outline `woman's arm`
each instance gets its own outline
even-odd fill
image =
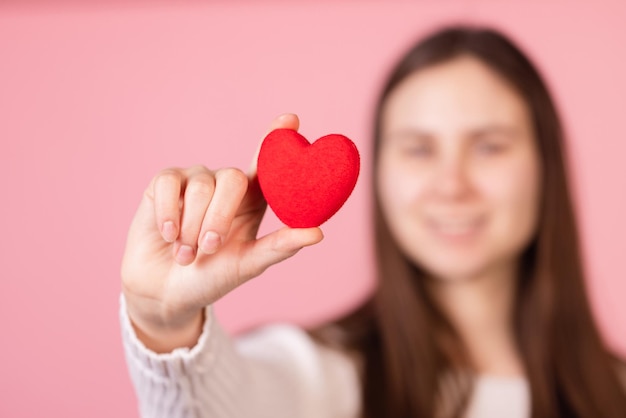
[[[202,332],[195,346],[175,349],[171,352],[159,354],[147,348],[138,338],[127,314],[124,296],[120,295],[120,317],[124,349],[129,372],[138,400],[141,418],[169,417],[210,418],[322,418],[357,417],[360,401],[356,369],[347,356],[318,345],[310,339],[306,332],[292,325],[280,324],[263,327],[233,339],[226,334],[215,317],[211,305],[206,308]]]

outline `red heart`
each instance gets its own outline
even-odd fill
[[[325,222],[340,209],[350,195],[356,184],[360,167],[359,153],[354,143],[347,137],[337,134],[323,136],[311,144],[304,137],[294,130],[288,129],[278,129],[269,133],[262,143],[258,158],[257,171],[259,183],[263,194],[270,207],[281,221],[292,228],[305,228],[318,226]]]

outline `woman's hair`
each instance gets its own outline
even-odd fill
[[[528,105],[539,150],[543,175],[538,228],[530,243],[521,254],[514,311],[514,332],[530,388],[532,417],[623,417],[626,412],[626,396],[617,374],[618,361],[606,349],[595,325],[586,292],[577,228],[571,194],[568,186],[564,135],[557,111],[546,86],[532,63],[507,37],[493,29],[461,25],[441,29],[425,38],[406,53],[391,72],[377,103],[374,119],[374,174],[377,170],[380,142],[381,112],[388,96],[406,77],[425,68],[465,55],[476,57],[511,83]],[[372,418],[458,416],[463,413],[472,392],[472,379],[457,371],[471,369],[471,362],[457,332],[425,289],[425,273],[400,250],[392,235],[381,210],[376,182],[373,175],[375,243],[378,285],[372,296],[354,312],[328,326],[310,333],[324,343],[338,342],[326,331],[339,328],[345,338],[340,343],[344,350],[354,353],[361,361],[363,416]]]

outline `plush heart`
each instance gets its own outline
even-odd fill
[[[312,144],[296,131],[289,129],[278,129],[269,133],[262,143],[258,158],[257,170],[258,180],[263,194],[269,205],[280,220],[287,225],[294,228],[305,228],[318,226],[325,222],[339,210],[350,195],[356,184],[360,167],[359,153],[354,143],[344,135],[334,134],[321,137]]]

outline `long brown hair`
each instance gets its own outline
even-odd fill
[[[530,110],[540,153],[543,177],[539,224],[535,236],[521,255],[514,312],[514,331],[530,388],[532,418],[556,417],[615,418],[626,416],[626,395],[617,376],[617,359],[607,350],[595,325],[586,292],[575,214],[570,190],[568,186],[564,135],[557,111],[546,86],[535,67],[513,42],[497,30],[469,25],[460,25],[441,29],[429,35],[407,52],[391,72],[378,100],[374,120],[374,174],[377,169],[380,138],[381,111],[389,95],[407,75],[466,53],[478,58],[509,81],[524,99]],[[372,296],[355,311],[327,327],[313,331],[311,335],[329,344],[326,329],[338,327],[343,333],[342,348],[353,353],[361,360],[363,417],[375,418],[457,416],[462,415],[472,391],[472,383],[461,374],[449,373],[471,365],[458,334],[425,289],[423,271],[406,257],[395,242],[380,208],[376,181],[372,178],[374,190],[374,219],[378,285]]]

